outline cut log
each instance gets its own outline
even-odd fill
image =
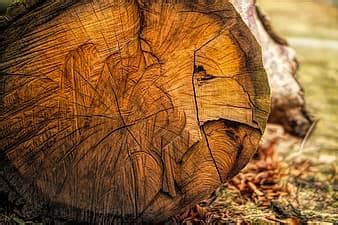
[[[295,75],[298,69],[298,63],[295,52],[288,44],[286,40],[277,34],[273,29],[269,21],[256,4],[256,0],[231,0],[231,2],[238,11],[242,18],[256,38],[262,48],[263,62],[270,81],[272,94],[271,113],[269,118],[269,122],[283,125],[286,131],[296,136],[304,137],[313,122],[306,109],[306,104],[304,98],[302,87],[296,79]]]
[[[3,26],[0,54],[1,83],[0,88],[0,162],[4,167],[3,179],[34,208],[52,217],[98,224],[160,222],[205,198],[220,185],[244,167],[254,153],[264,130],[269,111],[269,86],[262,62],[259,45],[231,4],[226,1],[207,1],[172,3],[165,1],[81,1],[64,0],[60,1],[43,1],[13,19]]]

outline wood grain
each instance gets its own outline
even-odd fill
[[[7,168],[4,177],[13,188],[36,208],[47,209],[47,214],[53,217],[98,224],[156,222],[162,221],[206,197],[220,184],[236,174],[248,162],[255,150],[266,124],[269,108],[269,87],[261,59],[260,49],[253,36],[229,2],[225,1],[172,2],[164,1],[153,2],[111,1],[98,0],[94,2],[68,1],[45,1],[9,24],[3,31],[8,37],[2,41],[0,56],[1,85],[0,138],[1,163]]]

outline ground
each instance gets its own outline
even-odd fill
[[[302,152],[309,152],[308,156],[315,157],[326,157],[335,158],[338,148],[338,128],[336,125],[338,121],[337,110],[338,112],[338,78],[337,74],[338,70],[338,66],[337,62],[338,56],[338,9],[328,2],[334,2],[338,4],[336,0],[325,1],[321,0],[286,0],[280,1],[258,0],[259,4],[269,16],[275,29],[284,36],[289,39],[292,44],[296,39],[304,41],[301,43],[295,42],[293,47],[296,49],[298,58],[300,62],[300,69],[297,76],[304,89],[308,107],[317,120],[317,124],[311,137],[307,139],[305,145],[302,146]],[[317,43],[323,43],[322,48],[311,41],[315,39]]]
[[[290,40],[290,44],[296,49],[300,65],[300,69],[297,77],[304,89],[308,107],[316,119],[316,124],[312,133],[302,140],[298,140],[285,134],[281,127],[273,126],[269,128],[274,141],[262,145],[261,152],[261,159],[252,161],[246,168],[227,185],[219,189],[212,198],[189,210],[181,215],[178,220],[183,221],[187,224],[194,222],[198,224],[220,223],[237,223],[241,222],[258,224],[283,223],[293,224],[310,223],[317,223],[338,224],[338,179],[337,175],[338,129],[337,125],[338,119],[338,73],[338,9],[329,1],[315,0],[284,0],[280,1],[258,0],[258,3],[269,16],[275,29],[286,38]],[[331,1],[337,5],[338,1]]]

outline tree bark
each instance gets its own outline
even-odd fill
[[[260,9],[256,4],[256,0],[231,0],[231,2],[239,13],[244,21],[248,26],[261,46],[264,66],[269,78],[272,94],[271,113],[269,118],[269,122],[283,125],[286,131],[296,136],[304,137],[313,122],[307,111],[303,93],[303,89],[295,76],[298,70],[298,62],[296,56],[295,50],[289,46],[286,40],[280,36],[274,31],[270,22]]]
[[[3,26],[0,54],[1,83],[0,88],[0,141],[1,163],[4,167],[3,179],[39,213],[56,218],[99,224],[123,223],[160,222],[208,196],[219,185],[236,174],[249,160],[255,151],[265,127],[269,111],[269,86],[261,59],[260,49],[254,37],[228,1],[201,1],[194,3],[172,3],[165,1],[79,1],[43,1],[23,12]]]

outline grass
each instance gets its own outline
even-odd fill
[[[302,202],[300,208],[305,215],[310,216],[322,216],[326,221],[334,223],[338,221],[337,209],[338,205],[337,171],[338,131],[338,51],[328,49],[314,48],[308,47],[295,47],[300,64],[300,69],[297,76],[305,91],[305,97],[309,108],[313,115],[319,120],[313,133],[305,145],[302,154],[298,155],[296,159],[303,159],[318,162],[313,168],[316,172],[309,178],[308,182],[314,184],[326,185],[325,189],[312,186],[305,186],[299,189],[298,201]],[[329,1],[319,0],[284,0],[280,1],[262,0],[257,1],[263,9],[269,16],[275,29],[285,37],[295,37],[338,40],[338,8],[334,6],[338,0],[330,1],[335,4],[329,4]],[[282,149],[288,154],[299,149],[295,145],[293,149],[289,148]],[[331,171],[331,181],[329,182],[322,178],[328,175],[327,171]]]
[[[251,161],[245,169],[227,185],[219,188],[215,193],[214,197],[201,203],[186,213],[182,214],[184,222],[205,222],[196,224],[277,224],[309,224],[320,223],[333,224],[338,221],[337,202],[337,195],[334,185],[336,172],[333,164],[323,164],[316,162],[312,162],[305,158],[301,160],[287,161],[269,154],[274,147],[272,145],[268,152],[260,150],[266,158],[262,158],[257,161]],[[251,189],[253,185],[256,189]]]
[[[338,65],[337,61],[338,57],[338,51],[331,51],[323,49],[316,49],[296,48],[301,64],[299,75],[299,80],[302,84],[304,86],[306,99],[310,109],[319,121],[313,135],[309,141],[309,145],[314,145],[323,150],[335,154],[338,149],[338,101]]]

